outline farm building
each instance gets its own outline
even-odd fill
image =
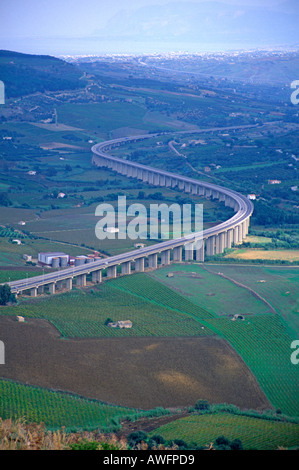
[[[121,320],[123,321],[119,321],[108,323],[108,326],[115,328],[132,328],[132,322],[129,320]]]
[[[64,263],[68,264],[69,260],[69,255],[66,254],[62,252],[44,252],[38,254],[38,263],[40,264],[49,266],[53,264],[52,263],[53,258],[59,258],[63,265]]]

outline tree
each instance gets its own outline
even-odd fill
[[[6,305],[8,302],[15,301],[15,297],[14,294],[11,293],[11,289],[9,285],[7,284],[3,284],[5,285],[0,285],[0,305]]]
[[[7,193],[3,192],[1,193],[0,194],[0,206],[4,206],[6,207],[12,204],[7,195]]]
[[[195,409],[198,410],[205,411],[203,410],[208,410],[210,409],[210,405],[207,400],[201,399],[197,401],[195,405]]]

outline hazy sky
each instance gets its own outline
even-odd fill
[[[199,3],[213,0],[0,0],[0,49],[14,48],[22,52],[29,52],[27,44],[32,44],[33,39],[42,38],[55,38],[56,43],[46,46],[46,42],[36,43],[37,54],[42,43],[47,48],[56,48],[58,38],[80,38],[93,36],[104,28],[109,20],[122,10],[133,11],[145,6],[156,5],[165,5],[175,1],[181,4],[188,3]],[[245,5],[262,7],[267,6],[267,8],[284,10],[285,5],[295,4],[295,0],[215,0],[219,3],[234,5],[240,8]],[[48,53],[55,52],[49,49]]]
[[[121,10],[135,10],[143,6],[169,4],[172,0],[0,0],[0,37],[45,37],[62,36],[69,37],[88,36],[105,24],[113,16]],[[232,4],[241,7],[244,5],[253,5],[277,8],[278,6],[283,7],[287,0],[216,0],[220,3]],[[192,2],[192,0],[179,0],[180,4]],[[199,3],[208,0],[193,0],[194,3]]]

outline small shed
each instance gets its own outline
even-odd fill
[[[18,322],[25,322],[25,320],[23,316],[17,316],[16,319]]]
[[[132,322],[129,320],[123,320],[119,321],[108,323],[108,326],[115,328],[132,328]]]

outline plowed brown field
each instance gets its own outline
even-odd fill
[[[12,317],[0,316],[0,337],[5,345],[5,365],[0,365],[0,377],[12,379],[20,382],[73,393],[114,404],[144,409],[150,409],[158,406],[169,407],[182,407],[195,404],[198,399],[206,399],[211,403],[232,403],[242,408],[253,408],[257,409],[270,408],[270,405],[247,366],[225,340],[215,337],[149,338],[117,338],[62,340],[54,327],[45,320],[27,319],[25,323],[19,323]]]

